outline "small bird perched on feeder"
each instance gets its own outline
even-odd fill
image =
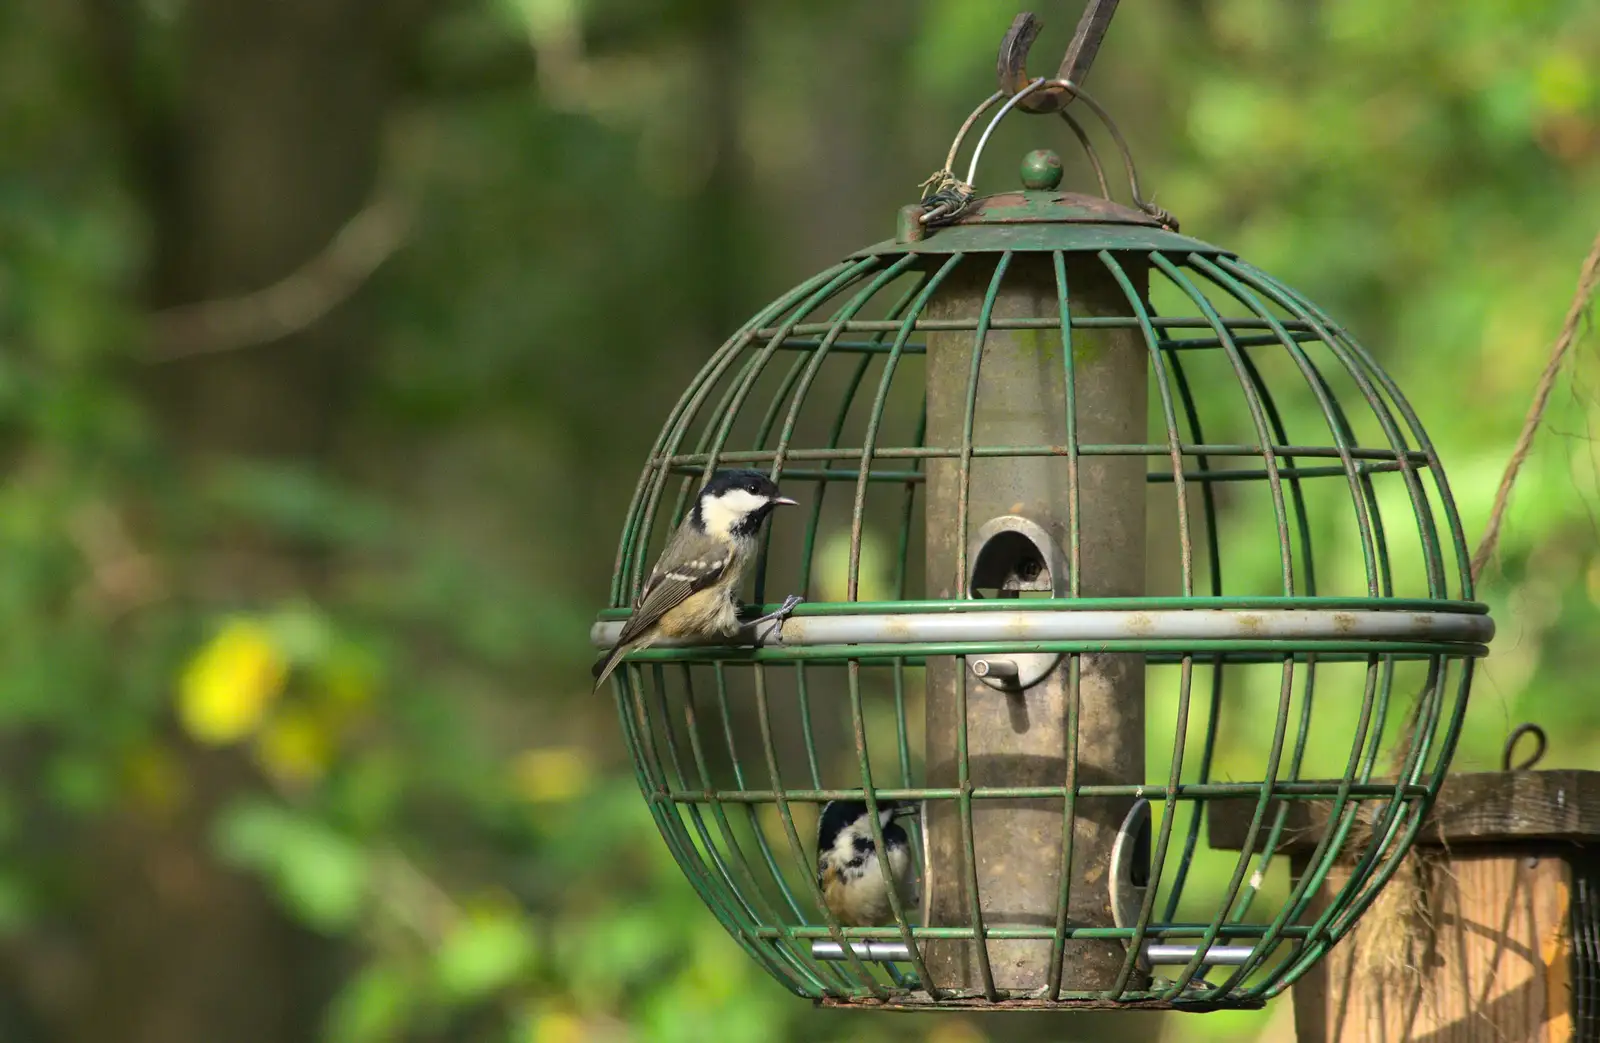
[[[840,800],[828,802],[821,811],[818,834],[818,885],[828,909],[843,926],[875,926],[893,921],[893,911],[873,835],[867,806],[864,801]],[[878,814],[890,872],[896,890],[902,894],[910,862],[909,839],[904,829],[892,819],[917,814],[917,807],[893,801],[878,801]]]
[[[772,479],[754,470],[725,470],[716,472],[702,488],[692,509],[668,542],[639,595],[615,645],[597,660],[593,669],[597,691],[628,652],[647,647],[660,638],[706,638],[734,636],[740,628],[738,591],[744,575],[757,553],[759,528],[776,506],[797,504],[795,500],[780,495]],[[803,599],[791,594],[778,610],[752,622],[781,624]]]

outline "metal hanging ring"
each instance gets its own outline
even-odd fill
[[[943,170],[953,171],[962,145],[966,137],[981,115],[1006,96],[1004,92],[997,91],[975,108],[961,125],[950,147]]]
[[[1034,93],[1020,106],[1023,111],[1034,114],[1047,114],[1061,111],[1076,98],[1077,94],[1058,85],[1064,82],[1081,84],[1085,81],[1117,7],[1118,0],[1089,0],[1054,79],[1046,90]],[[1026,70],[1028,52],[1044,25],[1033,14],[1024,12],[1018,15],[1002,40],[997,59],[997,74],[1000,90],[1005,94],[1016,95],[1035,79]]]
[[[976,172],[984,149],[995,128],[1014,109],[1022,108],[1030,98],[1052,89],[1057,89],[1080,99],[1096,117],[1112,138],[1121,157],[1131,196],[1136,206],[1174,233],[1180,228],[1175,218],[1167,211],[1144,198],[1134,160],[1126,140],[1106,109],[1072,81],[1036,79],[1011,96],[990,119],[974,148],[964,184],[970,188],[975,182]],[[979,105],[963,126],[952,146],[949,161],[953,159],[966,135],[979,116],[990,108],[998,94]],[[1101,174],[1098,158],[1087,144],[1087,135],[1080,137],[1090,151],[1091,161],[1096,168],[1097,176]],[[1075,131],[1082,132],[1075,121],[1068,120]]]
[[[924,211],[918,219],[923,224],[934,225],[952,220],[965,210],[973,195],[973,181],[980,158],[990,135],[1007,114],[1031,93],[1049,82],[1040,78],[1010,97],[990,119],[975,147],[965,182],[955,179],[951,169],[963,141],[980,116],[1004,95],[998,91],[977,107],[960,128],[948,154],[945,168],[934,175],[924,186],[933,189],[923,200]]]
[[[966,178],[966,184],[974,184],[975,174],[984,149],[991,135],[997,126],[1012,109],[1018,107],[1029,96],[1049,84],[1048,80],[1041,78],[1026,85],[1019,91],[1011,96],[991,118],[975,146]]]
[[[1504,745],[1502,756],[1502,771],[1530,771],[1543,757],[1547,749],[1548,742],[1546,732],[1538,725],[1530,722],[1521,724],[1511,732]],[[1535,746],[1531,754],[1520,763],[1513,766],[1512,758],[1519,740],[1525,735],[1532,735],[1535,740]]]
[[[918,219],[920,223],[931,226],[947,223],[960,215],[970,203],[973,193],[972,185],[957,180],[953,172],[955,162],[965,138],[982,114],[1004,98],[1005,93],[997,91],[975,108],[962,124],[950,147],[944,166],[923,183],[924,193],[921,203],[923,210]]]
[[[1094,173],[1102,198],[1111,200],[1111,194],[1104,168],[1097,151],[1080,122],[1069,112],[1063,110],[1059,115],[1075,136]]]
[[[1100,121],[1112,138],[1122,159],[1132,198],[1138,208],[1153,217],[1170,230],[1176,232],[1179,227],[1175,218],[1167,211],[1144,198],[1131,150],[1120,130],[1106,109],[1073,81],[1056,81],[1058,85],[1083,101]]]

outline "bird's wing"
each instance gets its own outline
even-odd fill
[[[631,615],[624,625],[617,643],[621,645],[642,633],[669,611],[694,594],[712,585],[726,573],[732,559],[727,551],[719,549],[695,558],[678,562],[668,567],[659,566],[647,582]]]

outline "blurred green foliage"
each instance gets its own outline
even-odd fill
[[[180,961],[212,921],[167,921],[140,908],[234,910],[201,883],[242,879],[300,929],[318,958],[303,1004],[328,1043],[988,1039],[1289,1038],[1282,1012],[1183,1020],[861,1016],[811,1010],[743,958],[677,874],[629,778],[610,702],[588,695],[586,628],[606,591],[617,526],[646,448],[672,399],[718,340],[777,291],[855,247],[886,236],[968,108],[991,89],[993,49],[1014,11],[965,1],[737,5],[733,0],[475,0],[322,4],[336,47],[250,28],[271,0],[219,5],[22,0],[0,9],[0,419],[6,478],[0,488],[0,1039],[90,1039],[97,1006],[127,1040],[202,1041],[140,1020],[139,1001],[98,987],[108,964],[164,982],[185,965],[223,979],[278,981],[296,958],[263,944]],[[1510,0],[1449,6],[1389,0],[1160,0],[1123,7],[1091,83],[1131,135],[1148,190],[1196,236],[1222,243],[1309,294],[1376,350],[1439,443],[1470,535],[1480,531],[1499,473],[1600,214],[1600,6],[1578,0]],[[1593,341],[1583,347],[1514,500],[1498,568],[1482,592],[1501,621],[1457,764],[1488,767],[1510,723],[1532,717],[1551,730],[1549,765],[1594,765],[1600,746],[1590,638],[1600,617]],[[358,377],[292,424],[267,377],[319,366],[274,338],[220,350],[174,337],[164,306],[251,291],[292,271],[260,258],[315,255],[370,194],[394,193],[409,216],[397,253],[335,305],[327,328]],[[286,97],[331,66],[382,67],[380,99],[307,137],[304,184],[262,187],[257,162],[290,121],[228,136],[230,77],[205,81],[207,39],[231,18],[256,35],[267,82]],[[207,202],[274,189],[247,240],[209,234]],[[358,192],[316,150],[376,138]],[[1017,118],[998,135],[989,155],[1011,158],[1058,131]],[[1040,67],[1063,46],[1078,8],[1046,11]],[[249,356],[253,376],[240,392],[213,357]],[[236,272],[200,295],[170,270]],[[998,157],[980,176],[979,190],[1010,184]],[[305,101],[303,111],[345,112],[338,93]],[[293,250],[274,237],[305,228]]]

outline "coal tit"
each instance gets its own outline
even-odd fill
[[[894,920],[865,801],[835,800],[824,805],[819,821],[818,840],[817,883],[827,907],[842,926],[878,926]],[[890,871],[898,893],[903,895],[911,857],[909,839],[904,829],[892,820],[917,813],[917,807],[893,801],[878,801],[878,813]]]
[[[597,660],[593,669],[597,691],[628,652],[644,648],[661,638],[711,638],[732,636],[740,630],[738,593],[741,581],[757,554],[759,528],[775,507],[797,502],[781,495],[772,479],[754,470],[725,470],[716,472],[700,491],[694,506],[669,541],[639,595],[615,645]],[[755,621],[781,623],[803,599],[791,594],[778,610]]]

